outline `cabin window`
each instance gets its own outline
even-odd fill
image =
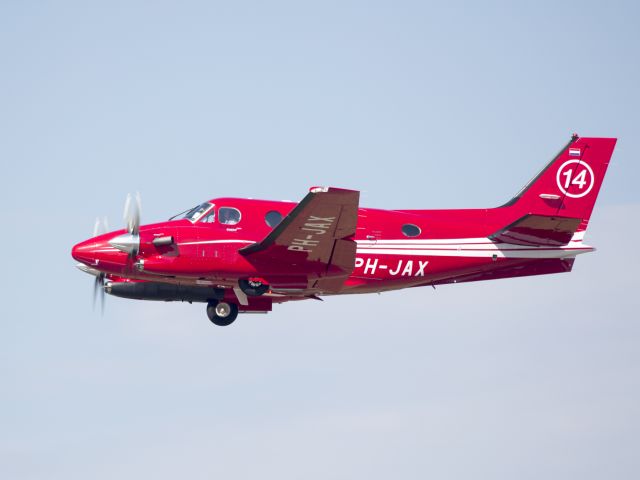
[[[402,227],[402,233],[407,237],[415,237],[419,235],[420,235],[421,231],[419,227],[415,225],[411,224],[404,224]]]
[[[218,210],[218,219],[221,224],[232,225],[239,223],[241,218],[241,214],[239,210],[235,208],[231,207],[220,207]]]
[[[269,227],[273,228],[278,225],[281,221],[282,219],[282,215],[277,211],[273,210],[266,213],[265,218],[265,222]]]

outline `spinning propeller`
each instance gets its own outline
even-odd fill
[[[139,233],[141,205],[141,198],[138,192],[134,197],[130,194],[127,195],[123,216],[128,233],[121,235],[109,240],[109,244],[114,247],[129,254],[130,257],[135,257],[139,251],[140,241]]]
[[[104,312],[105,294],[104,288],[105,282],[105,275],[103,272],[99,272],[95,277],[94,283],[93,294],[93,308],[95,311],[96,299],[97,296],[99,291],[100,301],[100,306],[101,314],[105,313]]]
[[[130,258],[134,258],[138,252],[140,243],[139,230],[140,224],[141,198],[139,192],[134,195],[128,194],[125,203],[123,215],[127,233],[120,235],[109,240],[109,244],[118,249],[128,253]],[[98,294],[100,297],[100,303],[101,313],[104,313],[106,274],[97,269],[80,262],[77,267],[81,270],[94,276],[95,277],[93,289],[93,308],[95,309]],[[109,231],[109,225],[106,217],[96,218],[93,230],[93,238],[104,234]]]
[[[141,205],[141,195],[137,192],[134,198],[131,194],[127,194],[123,215],[127,230],[132,235],[138,235],[140,223]]]
[[[93,290],[93,308],[95,311],[96,300],[99,291],[101,314],[104,314],[104,288],[105,274],[97,270],[88,268],[84,264],[80,264],[77,266],[86,272],[95,275]],[[106,217],[96,218],[93,231],[93,237],[95,237],[107,233],[109,229],[108,221]]]

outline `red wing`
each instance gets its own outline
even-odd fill
[[[355,263],[356,245],[352,238],[355,234],[358,216],[359,191],[332,188],[312,188],[305,198],[293,209],[271,233],[261,241],[243,248],[238,251],[259,268],[284,273],[305,274],[309,279],[327,277],[317,285],[311,284],[307,286],[336,291],[342,284],[341,276],[345,278],[352,272]]]
[[[529,214],[521,218],[515,222],[494,234],[490,237],[492,240],[521,245],[534,246],[557,246],[566,245],[570,240],[582,221],[576,218],[556,217]]]

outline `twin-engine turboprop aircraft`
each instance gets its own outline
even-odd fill
[[[565,272],[571,271],[576,255],[594,250],[582,242],[591,213],[616,142],[614,138],[579,138],[576,134],[560,153],[510,201],[498,208],[453,210],[387,210],[360,208],[358,191],[313,186],[300,203],[234,198],[215,198],[164,222],[140,226],[139,199],[129,198],[125,209],[126,229],[96,236],[73,247],[72,254],[82,270],[96,276],[96,287],[109,294],[130,299],[200,302],[207,303],[207,315],[215,325],[230,325],[240,312],[269,312],[274,304],[331,295],[379,292],[414,287]]]

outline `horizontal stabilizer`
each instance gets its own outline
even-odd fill
[[[528,214],[501,230],[489,237],[494,241],[527,246],[560,246],[565,245],[569,242],[581,223],[581,219],[561,217]]]
[[[432,283],[431,285],[442,285],[447,284],[489,280],[542,275],[569,272],[572,270],[575,258],[565,258],[563,259],[545,259],[519,265],[511,266],[500,269],[477,272],[469,274],[442,279]]]

